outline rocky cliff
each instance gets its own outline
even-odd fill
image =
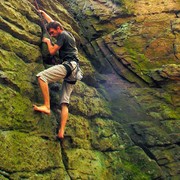
[[[180,2],[176,0],[163,0],[159,2],[152,0],[147,2],[143,0],[138,1],[120,0],[87,0],[83,1],[79,0],[38,0],[39,7],[44,10],[51,16],[62,23],[65,29],[73,33],[77,41],[81,61],[80,64],[84,72],[84,80],[78,82],[72,96],[70,107],[70,114],[66,130],[66,136],[62,144],[55,140],[56,132],[59,125],[59,100],[61,83],[50,84],[52,112],[50,116],[34,112],[32,106],[34,102],[42,103],[42,99],[35,75],[40,71],[48,67],[43,62],[43,51],[41,42],[42,30],[42,24],[35,8],[34,0],[0,0],[0,7],[0,125],[0,142],[1,146],[0,157],[0,179],[35,179],[52,179],[57,180],[80,179],[105,180],[112,179],[116,180],[123,179],[179,179],[179,121],[180,109],[179,92],[180,68],[179,64],[180,56]]]

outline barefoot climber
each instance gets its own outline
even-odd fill
[[[57,42],[53,45],[50,39],[48,38],[43,38],[43,42],[47,43],[49,54],[54,55],[58,50],[59,52],[59,56],[63,63],[58,65],[53,66],[37,74],[38,81],[43,95],[44,100],[44,104],[41,106],[34,105],[34,110],[37,111],[47,114],[50,114],[50,101],[48,83],[51,83],[57,81],[61,79],[64,79],[62,86],[62,93],[60,102],[61,104],[61,112],[60,119],[61,125],[58,132],[58,138],[64,138],[64,135],[65,127],[68,117],[68,107],[70,96],[74,88],[74,87],[76,80],[76,76],[78,68],[77,66],[78,64],[78,51],[76,45],[75,39],[72,35],[72,34],[64,30],[62,26],[59,22],[54,21],[50,16],[40,9],[39,11],[47,22],[48,22],[47,29],[48,32],[50,36],[56,38]]]

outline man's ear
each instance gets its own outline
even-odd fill
[[[57,30],[57,31],[61,32],[62,30],[58,25]]]

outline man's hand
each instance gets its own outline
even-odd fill
[[[37,10],[38,12],[42,14],[45,13],[43,10]]]
[[[42,39],[42,42],[45,42],[47,44],[48,48],[50,54],[53,55],[60,49],[60,45],[59,47],[56,43],[54,46],[51,42],[51,40],[45,37]]]
[[[41,13],[41,14],[49,24],[51,22],[54,20],[44,11],[39,9],[38,12]]]
[[[43,41],[41,42],[48,43],[46,44],[51,43],[51,40],[45,37],[41,40]]]

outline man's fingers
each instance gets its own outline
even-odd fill
[[[47,42],[51,40],[49,39],[44,37],[42,40],[42,42],[48,43]]]

